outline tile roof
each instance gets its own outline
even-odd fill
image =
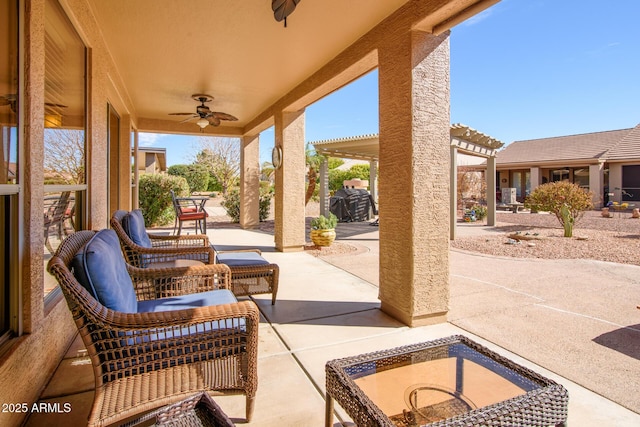
[[[625,129],[574,135],[519,141],[515,141],[497,153],[496,160],[497,166],[512,163],[537,163],[562,160],[595,159],[603,158],[609,150],[613,148],[627,136],[632,130],[636,131],[636,143],[640,137],[640,131],[637,126],[635,129]],[[640,158],[640,144],[628,144]],[[621,153],[625,152],[621,147]]]
[[[605,157],[610,161],[621,160],[640,159],[640,123],[625,136],[613,147],[606,153]]]

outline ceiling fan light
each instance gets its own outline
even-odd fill
[[[200,118],[196,123],[201,129],[203,129],[210,124],[208,120],[204,118]]]

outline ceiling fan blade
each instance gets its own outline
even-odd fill
[[[272,10],[274,13],[274,17],[278,23],[280,22],[293,12],[300,0],[272,0]]]
[[[196,115],[192,115],[192,117],[187,118],[178,122],[179,123],[184,123],[192,120],[196,118],[197,117],[199,116]]]
[[[234,116],[226,113],[220,112],[211,112],[210,115],[220,120],[235,121],[239,120]]]
[[[191,115],[195,116],[195,114],[193,113],[170,113],[167,115],[177,115],[175,116],[182,115]]]
[[[211,125],[215,127],[215,126],[219,126],[221,122],[220,123],[220,119],[214,116],[210,117],[209,116],[208,120]]]

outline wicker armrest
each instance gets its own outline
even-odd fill
[[[148,234],[153,246],[171,246],[175,247],[192,246],[209,246],[209,240],[208,236],[203,234],[195,235],[180,235],[176,236],[172,235],[164,235]]]
[[[130,246],[132,249],[126,258],[131,264],[131,260],[141,259],[144,266],[155,263],[172,261],[179,259],[186,259],[197,260],[207,264],[215,264],[215,251],[209,246],[203,246],[167,247],[156,247],[148,248],[140,246]]]
[[[147,300],[161,297],[176,296],[219,289],[231,289],[231,271],[225,264],[208,264],[198,266],[163,268],[136,268],[127,264],[127,268],[135,289],[137,300]]]

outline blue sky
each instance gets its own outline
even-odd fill
[[[640,14],[640,0],[502,0],[493,7],[452,29],[450,40],[451,52],[451,123],[462,123],[507,143],[519,140],[593,132],[634,127],[640,122],[640,27],[636,22]],[[377,75],[375,71],[306,108],[306,139],[312,141],[374,133],[378,133]],[[166,146],[168,164],[188,163],[195,146],[194,137],[141,134],[141,145]],[[273,128],[261,134],[261,160],[269,160],[273,141]]]

